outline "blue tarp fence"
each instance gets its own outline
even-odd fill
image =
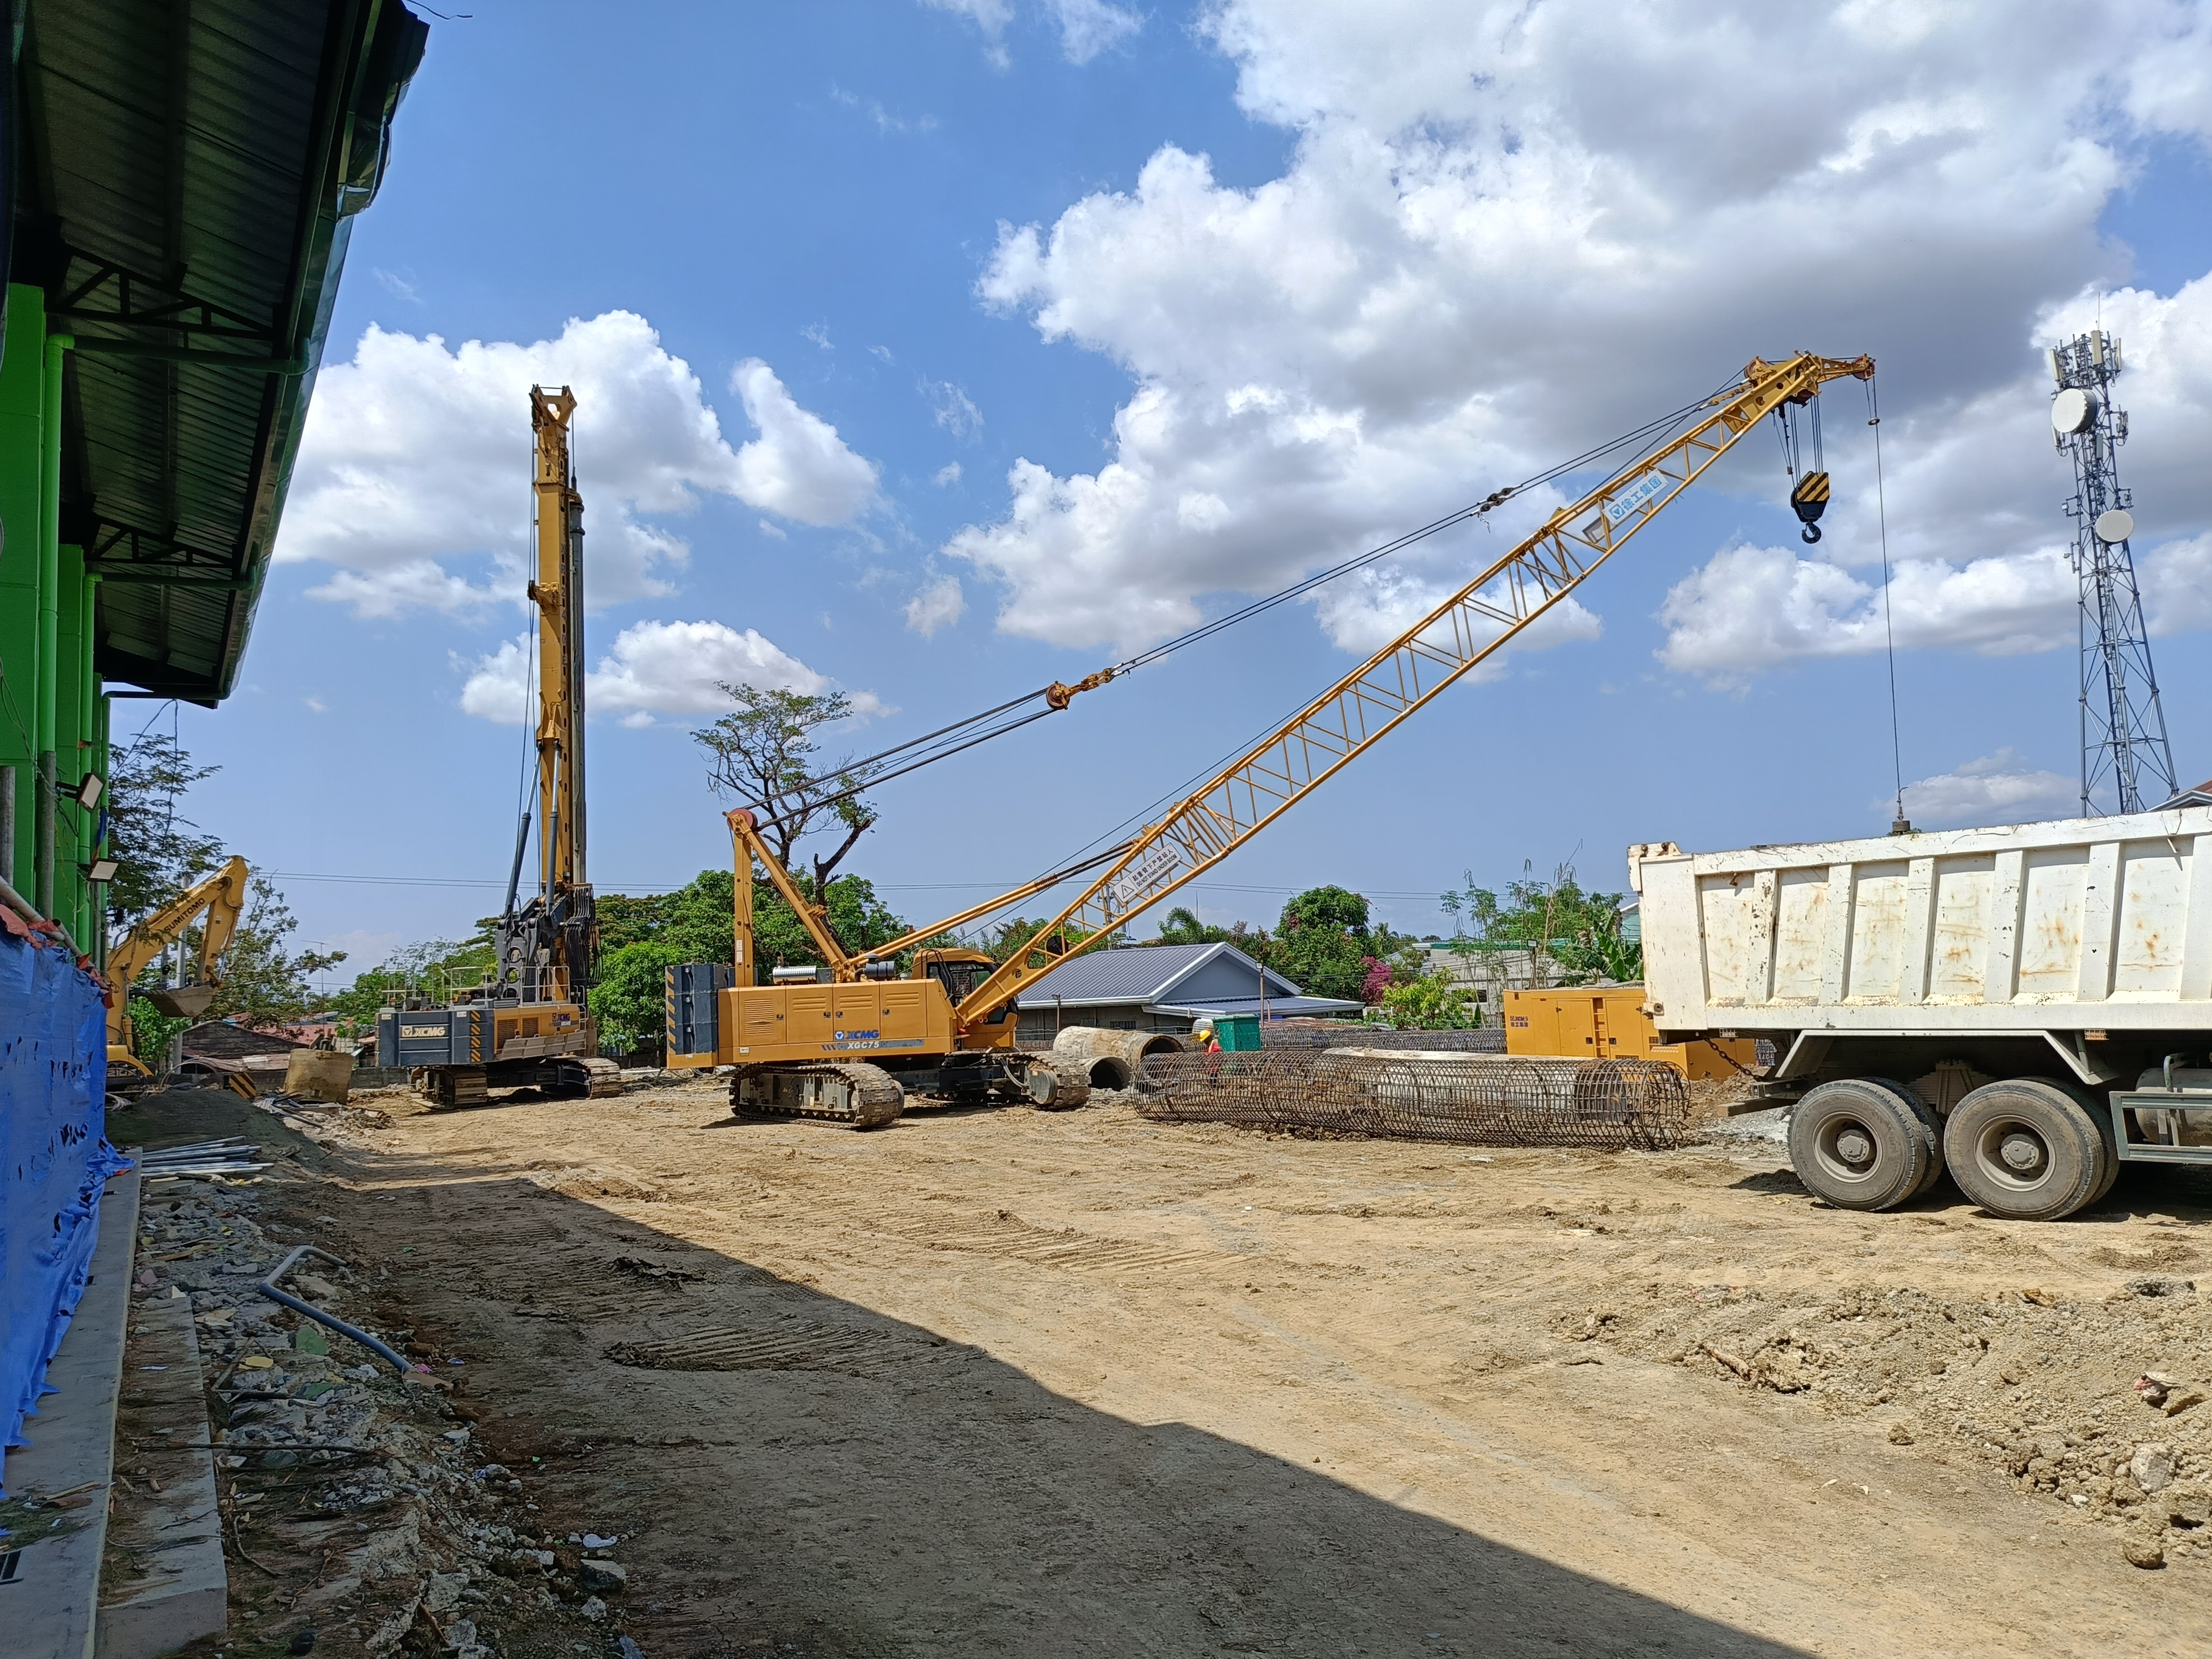
[[[106,1044],[105,1009],[100,988],[59,941],[26,939],[18,922],[0,932],[0,1147],[6,1162],[0,1169],[0,1446],[21,1446],[26,1417],[34,1417],[47,1368],[83,1291],[98,1229],[99,1204],[104,1182],[125,1163],[105,1140]]]

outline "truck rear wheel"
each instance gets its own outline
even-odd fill
[[[1862,1079],[1885,1089],[1899,1097],[1919,1122],[1923,1139],[1929,1154],[1929,1168],[1911,1195],[1916,1198],[1934,1188],[1943,1174],[1942,1125],[1941,1118],[1911,1086],[1895,1079],[1878,1077]]]
[[[2098,1133],[2101,1174],[2086,1204],[2102,1200],[2116,1182],[2120,1166],[2112,1119],[2106,1102],[2088,1090],[2069,1081],[2052,1084],[2079,1105]]]
[[[2039,1079],[2012,1079],[1984,1085],[1966,1096],[1950,1115],[1945,1127],[1945,1146],[1952,1177],[1969,1199],[1993,1214],[2008,1218],[2048,1220],[2069,1215],[2093,1199],[2106,1179],[2109,1153],[2092,1114],[2066,1090]]]
[[[1809,1190],[1837,1207],[1866,1211],[1893,1208],[1924,1188],[1936,1155],[1932,1135],[1901,1085],[1851,1078],[1823,1084],[1805,1094],[1790,1119],[1789,1144],[1793,1169]]]

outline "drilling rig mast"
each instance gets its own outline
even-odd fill
[[[533,814],[526,807],[520,821],[503,909],[495,926],[497,963],[472,983],[421,988],[379,1013],[378,1064],[410,1068],[417,1088],[446,1106],[482,1103],[494,1087],[533,1086],[569,1094],[619,1093],[618,1068],[597,1055],[597,1028],[586,1003],[597,966],[598,932],[586,870],[584,738],[582,506],[570,453],[568,428],[577,401],[565,386],[556,393],[532,387],[536,570],[527,591],[538,612],[536,817],[539,830],[537,884],[526,900],[520,889]]]
[[[586,995],[596,965],[596,925],[587,877],[584,746],[585,726],[582,623],[583,505],[577,489],[568,436],[576,398],[565,386],[556,395],[534,386],[531,394],[535,445],[535,574],[527,590],[538,611],[538,706],[536,737],[538,849],[538,889],[518,910],[520,873],[531,817],[521,819],[501,925],[499,978],[527,1001]]]

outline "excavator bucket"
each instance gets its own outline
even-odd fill
[[[146,999],[162,1014],[168,1017],[197,1019],[204,1014],[211,1005],[216,989],[213,985],[199,984],[155,988],[145,993]]]

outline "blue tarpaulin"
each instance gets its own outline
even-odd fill
[[[25,1417],[34,1417],[46,1370],[83,1291],[98,1228],[99,1203],[104,1182],[125,1163],[105,1140],[106,1014],[100,988],[59,941],[36,943],[21,936],[19,926],[0,932],[0,1147],[6,1162],[0,1169],[0,1445],[21,1445]]]

